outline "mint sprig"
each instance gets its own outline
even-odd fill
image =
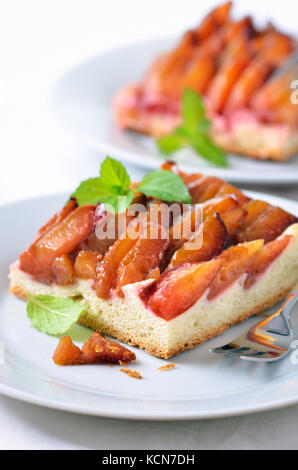
[[[79,205],[92,204],[96,205],[100,202],[102,202],[110,205],[115,212],[120,212],[126,209],[130,204],[133,198],[133,193],[130,188],[131,182],[130,178],[124,166],[118,161],[107,156],[103,162],[100,169],[100,177],[92,178],[83,181],[72,195],[72,197],[75,197]]]
[[[81,314],[85,311],[85,307],[83,303],[68,298],[49,296],[51,295],[27,295],[28,302],[27,307],[27,315],[30,319],[32,325],[39,331],[52,335],[56,335],[61,334],[68,330],[78,319]]]
[[[181,177],[167,170],[159,170],[147,173],[139,184],[133,190],[131,187],[131,180],[124,166],[118,161],[107,156],[101,166],[99,178],[91,178],[83,181],[71,196],[75,197],[79,205],[104,203],[109,205],[114,212],[124,212],[132,202],[135,192],[141,192],[147,196],[151,196],[167,202],[177,201],[187,203],[191,203],[191,197]]]
[[[157,140],[157,144],[161,152],[168,155],[186,146],[191,146],[201,156],[217,166],[225,167],[228,165],[225,153],[212,141],[208,133],[211,123],[206,116],[206,112],[203,100],[200,94],[189,88],[184,90],[182,97],[182,124],[171,133],[162,137]]]
[[[172,172],[167,170],[156,170],[145,175],[142,181],[135,189],[139,191],[148,196],[152,196],[167,202],[179,201],[185,203],[192,203],[191,197],[186,186],[183,181],[179,176]]]

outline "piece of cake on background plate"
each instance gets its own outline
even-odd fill
[[[215,143],[224,151],[259,159],[285,160],[298,152],[298,120],[297,105],[292,98],[294,92],[293,85],[298,78],[297,62],[280,76],[272,77],[275,71],[297,52],[297,39],[280,31],[269,23],[265,29],[258,29],[250,16],[235,21],[230,14],[231,2],[226,2],[210,12],[197,28],[187,31],[174,49],[159,55],[139,83],[127,85],[116,94],[113,104],[115,119],[120,127],[158,137],[168,134],[181,123],[181,95],[186,88],[191,88],[203,96],[208,115],[212,122],[210,134]]]

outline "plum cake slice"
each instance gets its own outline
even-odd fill
[[[251,199],[239,189],[215,177],[182,173],[173,163],[167,162],[160,170],[148,174],[138,186],[127,181],[127,206],[115,214],[108,211],[108,204],[97,201],[94,195],[98,191],[98,199],[103,199],[109,181],[94,178],[82,183],[84,193],[75,193],[68,203],[41,228],[32,243],[10,268],[11,293],[26,300],[28,294],[36,295],[40,294],[79,299],[85,304],[86,310],[79,318],[79,323],[125,342],[139,347],[156,356],[168,358],[180,352],[194,347],[223,332],[229,327],[273,305],[285,296],[298,283],[298,225],[296,216],[264,201]],[[162,207],[169,208],[171,199],[178,208],[184,207],[177,195],[182,188],[189,196],[188,212],[169,217],[167,231],[158,211]],[[121,229],[115,230],[112,236],[104,238],[98,236],[98,228],[108,224],[112,214],[112,220],[121,221]],[[92,202],[87,203],[86,192],[93,185],[91,193]],[[130,211],[135,204],[143,209],[132,215]],[[119,192],[119,173],[112,188]],[[154,178],[160,178],[158,187],[152,190]],[[199,212],[200,216],[198,225],[193,216]],[[153,229],[155,236],[150,236],[149,229]],[[110,194],[107,200],[113,200]]]
[[[279,31],[270,24],[263,30],[258,30],[249,16],[236,21],[230,17],[231,1],[219,6],[209,13],[197,28],[187,31],[174,49],[158,57],[139,83],[127,85],[117,93],[113,103],[115,118],[120,127],[159,137],[169,133],[181,123],[181,97],[184,90],[189,87],[203,96],[208,115],[212,122],[210,133],[215,143],[225,151],[262,159],[285,160],[298,151],[298,126],[297,107],[291,98],[293,92],[292,85],[298,77],[297,63],[283,75],[272,79],[272,75],[297,49],[297,40]]]

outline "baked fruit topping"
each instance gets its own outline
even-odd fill
[[[187,175],[171,162],[166,162],[161,169],[147,174],[140,183],[132,184],[124,167],[118,161],[108,158],[102,165],[100,176],[81,183],[66,206],[41,228],[32,244],[11,267],[11,292],[28,300],[27,313],[33,326],[48,334],[61,334],[77,322],[143,348],[155,355],[166,358],[197,345],[218,334],[230,326],[273,305],[290,291],[298,283],[298,230],[297,217],[264,201],[250,199],[239,189],[217,178],[204,177],[200,174]],[[135,358],[134,354],[96,332],[81,349],[74,345],[69,337],[62,337],[54,354],[55,363],[63,365],[108,362],[125,363]],[[114,218],[120,225],[115,229],[113,222]],[[120,193],[122,198],[121,205],[118,198]]]
[[[277,239],[287,227],[297,221],[296,217],[264,201],[250,199],[239,189],[215,177],[204,177],[200,174],[188,175],[179,171],[175,163],[169,162],[162,165],[162,171],[168,171],[182,177],[192,197],[193,205],[186,206],[187,211],[178,217],[170,213],[168,204],[157,198],[144,197],[138,192],[137,200],[145,202],[145,211],[132,216],[128,211],[115,214],[113,237],[97,238],[98,223],[102,228],[113,215],[106,212],[104,204],[94,205],[89,204],[78,207],[75,199],[71,199],[64,208],[40,229],[36,238],[28,249],[20,255],[20,268],[42,282],[64,286],[71,285],[78,279],[92,280],[96,295],[103,299],[110,299],[115,296],[124,297],[124,286],[151,279],[152,284],[142,292],[142,297],[154,312],[166,319],[173,318],[191,305],[209,288],[208,300],[215,298],[243,274],[248,273],[244,286],[249,287],[284,248],[287,238]],[[160,211],[163,207],[167,216],[166,226]],[[182,204],[178,201],[177,207],[182,209]]]

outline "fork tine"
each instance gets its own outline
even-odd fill
[[[265,352],[266,351],[253,351],[255,352],[247,353],[246,353],[241,356],[246,357],[253,357],[262,356],[269,353]]]
[[[253,350],[248,347],[244,347],[242,348],[238,348],[234,350],[230,350],[225,352],[225,355],[231,357],[233,356],[238,357],[245,356],[249,354],[250,353],[251,355],[254,354],[254,350]]]
[[[210,349],[210,351],[217,354],[221,354],[230,355],[234,353],[236,354],[243,353],[251,349],[247,347],[234,348],[234,347],[228,344],[221,347]]]

